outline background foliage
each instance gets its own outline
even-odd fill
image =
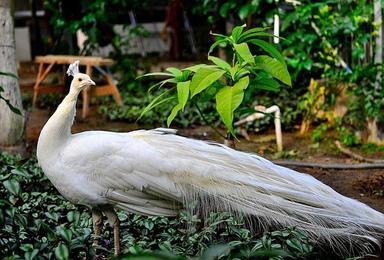
[[[377,26],[373,21],[373,1],[329,0],[319,2],[302,1],[297,5],[277,2],[270,0],[234,1],[230,0],[224,1],[196,0],[187,5],[193,7],[193,13],[205,17],[214,31],[225,34],[228,20],[233,25],[245,24],[267,27],[273,27],[273,15],[278,14],[281,21],[281,34],[284,38],[276,48],[282,52],[292,77],[293,87],[290,91],[282,91],[277,94],[258,91],[253,95],[245,95],[243,103],[244,107],[235,112],[234,117],[241,117],[251,113],[254,105],[267,105],[277,104],[281,107],[284,130],[295,129],[308,111],[308,107],[302,106],[308,98],[308,86],[311,78],[325,80],[326,96],[324,107],[327,111],[332,111],[337,97],[341,94],[340,83],[349,83],[348,94],[353,102],[348,103],[348,114],[334,125],[329,125],[328,129],[345,129],[339,133],[339,139],[353,139],[356,132],[364,131],[366,117],[378,116],[379,122],[383,122],[380,112],[383,108],[383,97],[382,79],[376,79],[376,72],[384,70],[382,65],[372,65],[374,42]],[[120,52],[121,47],[129,43],[122,40],[113,30],[113,24],[122,22],[121,17],[127,17],[127,11],[146,7],[150,1],[115,0],[109,5],[105,5],[104,1],[96,1],[80,7],[70,15],[64,14],[68,7],[59,0],[46,0],[46,6],[51,10],[53,27],[58,36],[63,37],[63,30],[73,33],[78,29],[82,29],[89,37],[89,50],[110,43],[115,48],[111,56],[118,61],[115,70],[120,75],[119,86],[124,95],[141,98],[152,83],[146,81],[142,84],[132,82],[136,76],[138,68],[146,68],[136,57],[124,55]],[[136,99],[130,103],[127,97],[128,106],[132,104],[135,108],[129,111],[128,107],[120,108],[106,104],[99,111],[112,120],[132,120],[133,116],[139,114],[137,110],[139,105]],[[206,120],[193,116],[199,114],[194,105],[187,108],[188,113],[183,116],[182,123],[178,122],[177,126],[187,127],[190,118],[192,126],[196,123],[206,124]],[[271,126],[272,120],[267,118],[248,124],[247,129],[266,129]],[[167,123],[149,116],[141,118],[146,123],[165,124]],[[146,34],[139,28],[131,28],[125,18],[125,22],[133,34]],[[325,120],[314,118],[315,127]],[[163,116],[167,116],[167,109],[160,109]],[[209,118],[214,114],[210,111],[206,110]],[[166,107],[175,107],[171,101]],[[142,107],[148,99],[143,98]],[[129,87],[137,84],[137,87]]]
[[[344,1],[329,0],[318,2],[305,1],[291,10],[283,11],[281,15],[283,20],[282,25],[282,35],[287,36],[287,41],[282,42],[288,65],[297,88],[306,91],[310,78],[325,80],[326,94],[323,108],[329,111],[333,109],[337,98],[342,92],[343,83],[347,83],[347,93],[349,101],[347,105],[347,115],[336,121],[334,126],[330,125],[328,129],[336,129],[339,133],[339,139],[346,144],[352,145],[358,143],[354,132],[364,130],[366,117],[379,116],[384,104],[382,78],[377,78],[377,72],[383,70],[383,65],[373,65],[374,39],[377,27],[373,20],[373,1]],[[305,112],[307,108],[299,105],[298,110]],[[304,93],[303,100],[308,100],[308,94]]]

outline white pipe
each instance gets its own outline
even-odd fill
[[[280,43],[279,42],[279,18],[278,14],[274,14],[274,36],[277,36],[273,38],[273,42],[276,44]]]
[[[275,129],[277,148],[278,152],[281,152],[283,149],[282,140],[281,121],[281,113],[279,107],[275,105],[275,106],[270,107],[269,109],[274,110],[270,112],[273,113],[274,113],[274,119]]]
[[[238,126],[248,122],[251,122],[255,120],[260,119],[264,117],[266,113],[273,113],[274,115],[275,132],[276,136],[277,150],[279,152],[283,150],[282,138],[281,123],[281,113],[279,107],[276,105],[274,105],[266,109],[264,106],[255,106],[255,110],[261,112],[257,112],[249,116],[244,119],[235,122],[235,126]]]

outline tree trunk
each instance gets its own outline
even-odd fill
[[[11,13],[12,7],[11,0],[0,0],[0,72],[4,72],[8,73],[17,74],[16,65],[15,47],[14,26],[13,17]],[[25,118],[11,111],[7,105],[3,100],[0,100],[0,148],[9,151],[14,151],[18,152],[23,151],[24,132]],[[0,75],[0,86],[2,86],[4,90],[1,94],[4,98],[8,99],[12,105],[18,108],[22,111],[22,105],[18,80],[9,76]]]
[[[384,138],[383,140],[380,136],[381,134],[378,128],[377,119],[378,118],[368,118],[367,121],[368,139],[367,138],[368,143],[373,143],[379,145],[384,145]]]
[[[301,124],[300,129],[300,135],[303,135],[307,133],[310,127],[310,125],[311,125],[309,120],[306,120],[304,119]]]
[[[383,44],[382,20],[382,9],[381,0],[374,0],[374,20],[375,24],[379,24],[379,27],[375,41],[376,44],[374,60],[375,64],[382,64],[383,60],[382,53]],[[380,145],[384,145],[384,138],[381,138],[381,134],[378,126],[377,117],[373,118],[368,118],[367,120],[368,138],[368,142],[373,143]],[[383,82],[382,81],[382,76],[380,70],[376,77],[376,83],[375,87],[377,91],[381,90]]]
[[[382,7],[381,0],[374,0],[374,23],[379,25],[379,27],[375,41],[376,44],[375,49],[374,64],[382,64],[383,62],[383,34],[382,27],[383,29],[382,20]],[[367,118],[368,139],[368,143],[373,143],[379,145],[384,145],[384,138],[381,138],[381,134],[378,127],[378,122],[377,117],[373,118]],[[382,74],[381,74],[380,69],[376,75],[376,79],[375,90],[381,93],[381,88],[383,88]]]

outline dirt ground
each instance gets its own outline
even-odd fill
[[[342,194],[358,200],[371,206],[379,211],[384,212],[384,197],[380,197],[369,194],[361,189],[362,183],[373,176],[377,176],[384,178],[384,169],[352,170],[321,169],[313,168],[291,167],[292,169],[312,175]],[[347,163],[349,164],[358,163],[347,156],[339,152],[335,146],[331,144],[322,144],[318,147],[314,147],[309,138],[300,136],[296,133],[283,133],[284,151],[281,155],[287,159],[309,162],[324,163]],[[87,130],[105,130],[121,132],[139,129],[139,125],[120,122],[114,122],[106,121],[101,115],[97,114],[93,106],[90,116],[84,120],[77,118],[73,127],[73,132],[79,132]],[[237,149],[245,151],[255,152],[269,159],[278,159],[275,152],[276,146],[273,132],[269,133],[251,134],[251,141],[240,138],[236,146]],[[39,134],[41,129],[53,111],[34,109],[29,115],[27,130],[27,141],[30,152],[34,152]],[[209,127],[200,127],[195,129],[181,130],[179,134],[198,139],[207,139],[222,142],[219,136]]]

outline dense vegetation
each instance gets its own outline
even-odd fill
[[[283,52],[287,66],[292,76],[293,88],[288,91],[284,89],[276,94],[258,90],[254,95],[245,95],[242,108],[235,112],[235,118],[243,117],[252,112],[255,105],[263,104],[267,106],[275,104],[281,106],[283,117],[283,126],[284,130],[293,129],[304,120],[313,130],[313,140],[317,142],[327,137],[327,132],[332,130],[343,144],[352,146],[366,142],[367,120],[376,120],[378,125],[382,125],[384,119],[381,112],[384,106],[383,96],[384,92],[382,77],[377,76],[383,69],[382,65],[373,63],[374,40],[378,26],[373,20],[373,1],[353,1],[349,0],[342,4],[337,0],[330,0],[318,2],[302,1],[300,5],[281,4],[268,0],[246,1],[221,1],[197,0],[190,3],[193,7],[190,15],[199,15],[206,18],[213,31],[225,34],[224,25],[229,19],[234,25],[245,24],[261,27],[272,27],[273,15],[278,14],[281,20],[281,36],[285,38],[275,47]],[[144,62],[138,62],[120,51],[130,41],[123,41],[120,36],[113,32],[113,24],[121,21],[127,6],[140,10],[151,4],[151,1],[138,1],[125,0],[115,1],[109,6],[102,1],[94,1],[80,10],[74,15],[67,17],[64,13],[66,6],[59,0],[46,0],[46,6],[53,14],[53,26],[58,37],[62,37],[62,29],[67,30],[72,33],[81,28],[89,37],[87,52],[109,43],[114,47],[111,55],[118,61],[115,71],[122,75],[120,79],[120,87],[125,96],[143,98],[152,82],[132,83],[139,67],[145,70]],[[140,113],[138,109],[145,106],[150,101],[146,96],[140,105],[137,98],[131,101],[127,97],[125,108],[107,104],[99,111],[111,120],[135,121]],[[195,105],[187,106],[181,116],[175,118],[177,127],[187,127],[197,123],[206,125],[207,121],[201,118]],[[167,102],[164,107],[154,111],[162,117],[154,117],[150,114],[142,119],[145,124],[166,125],[165,117],[177,106],[177,102]],[[247,128],[266,129],[273,123],[269,116],[265,119],[247,124]],[[333,115],[339,97],[350,100],[344,104],[346,112],[343,116]],[[212,110],[215,104],[207,104],[208,109],[204,111],[209,123],[219,123]],[[311,79],[318,80],[317,89],[308,88]],[[145,32],[139,28],[132,28],[132,35],[139,33],[145,36]],[[251,51],[256,51],[252,46]],[[106,31],[110,33],[100,33]]]
[[[85,207],[72,205],[59,194],[42,172],[35,159],[23,160],[19,157],[3,153],[0,156],[0,248],[1,258],[14,259],[77,259],[85,257],[106,256],[111,254],[111,230],[106,227],[96,251],[92,246],[92,222],[89,209]],[[149,254],[150,250],[161,251],[162,255],[187,256],[203,255],[201,259],[216,259],[212,256],[220,256],[220,260],[236,257],[243,259],[255,257],[276,259],[308,257],[314,257],[318,256],[312,242],[301,232],[292,228],[279,231],[252,234],[245,224],[243,219],[237,218],[226,213],[211,213],[205,221],[200,218],[187,212],[182,212],[178,218],[156,217],[147,217],[119,212],[119,217],[122,222],[122,241],[124,252],[133,255]],[[153,259],[170,259],[157,257]]]

